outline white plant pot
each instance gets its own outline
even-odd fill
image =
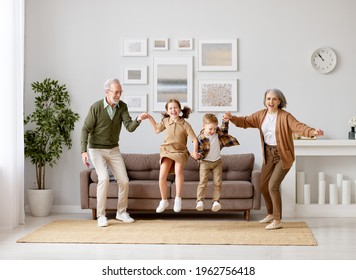
[[[28,189],[28,198],[30,209],[32,216],[40,217],[44,217],[49,215],[53,204],[54,194],[54,193],[53,189]]]

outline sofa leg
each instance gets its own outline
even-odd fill
[[[244,217],[246,221],[249,221],[250,219],[250,210],[246,210],[244,213]]]
[[[95,220],[97,219],[97,213],[96,209],[92,209],[92,219]]]

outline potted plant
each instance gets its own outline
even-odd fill
[[[47,164],[51,167],[56,164],[62,153],[65,145],[69,150],[72,146],[71,133],[74,129],[75,122],[79,119],[79,115],[70,109],[70,97],[65,85],[60,85],[58,81],[48,78],[41,82],[34,82],[30,85],[35,94],[39,94],[35,98],[35,107],[33,112],[24,118],[24,124],[27,125],[35,124],[30,128],[25,130],[24,137],[25,157],[30,158],[36,169],[36,182],[37,188],[33,189],[28,189],[28,195],[31,212],[33,216],[45,216],[49,215],[53,200],[53,190],[46,187],[45,174]],[[48,201],[46,202],[40,201],[44,196]]]

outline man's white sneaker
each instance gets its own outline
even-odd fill
[[[108,226],[108,222],[106,217],[104,216],[99,216],[97,219],[98,228],[99,227],[106,227]]]
[[[130,216],[127,212],[123,212],[121,213],[117,212],[116,217],[116,219],[122,221],[126,223],[133,223],[134,221],[134,219],[130,217]]]
[[[182,207],[182,198],[180,197],[176,197],[174,203],[174,209],[173,207],[174,212],[180,212]]]
[[[221,204],[217,201],[215,201],[212,206],[212,211],[215,212],[219,211],[221,208]]]
[[[169,205],[169,204],[168,200],[161,200],[158,207],[156,208],[156,212],[159,213],[163,212]]]
[[[196,210],[199,211],[203,211],[204,209],[204,205],[203,201],[198,201],[196,205]]]

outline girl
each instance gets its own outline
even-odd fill
[[[148,117],[156,133],[159,133],[166,129],[166,133],[163,144],[160,147],[160,168],[159,183],[161,196],[161,200],[156,210],[157,214],[163,212],[169,205],[167,198],[167,179],[168,173],[175,173],[176,195],[173,208],[175,212],[180,212],[182,205],[181,193],[184,180],[183,173],[183,169],[189,156],[189,152],[187,148],[187,136],[191,139],[194,144],[194,151],[191,156],[195,159],[199,159],[198,150],[198,140],[190,124],[183,119],[190,117],[191,110],[189,107],[185,106],[182,111],[180,101],[171,98],[165,105],[166,112],[162,113],[163,117],[160,124],[156,123],[152,116]],[[179,115],[182,112],[182,116]]]

